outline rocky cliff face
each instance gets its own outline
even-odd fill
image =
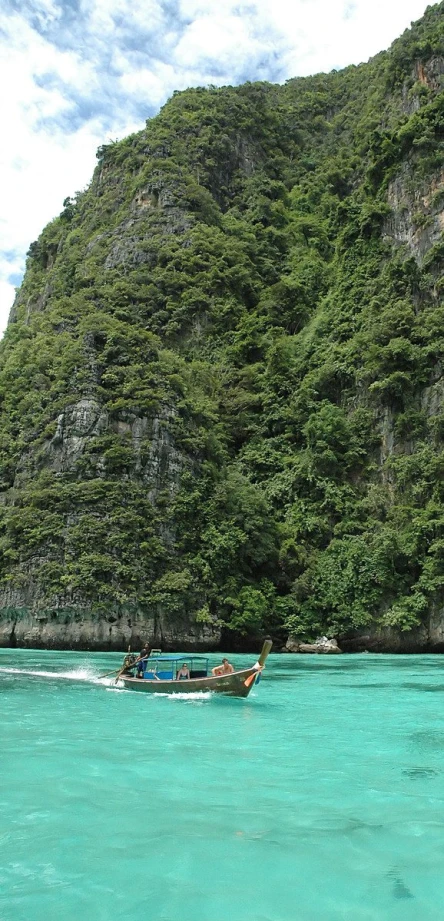
[[[94,616],[90,609],[77,606],[47,610],[38,610],[38,595],[32,594],[26,607],[20,608],[17,603],[23,602],[23,596],[6,598],[11,603],[3,609],[0,621],[0,646],[55,649],[104,650],[125,650],[130,646],[132,650],[141,649],[146,642],[165,651],[186,650],[197,651],[221,648],[221,630],[204,625],[200,627],[191,619],[180,622],[163,622],[162,618],[152,619],[148,618],[145,610],[136,611],[133,606],[129,613],[115,610],[107,615],[102,611],[99,616]]]
[[[440,241],[444,228],[444,170],[440,169],[433,175],[420,179],[415,174],[413,166],[407,162],[401,174],[389,183],[388,200],[392,213],[386,224],[386,233],[388,237],[408,248],[418,264],[422,265],[434,245]]]
[[[442,268],[444,256],[443,89],[443,4],[438,4],[388,51],[362,67],[275,86],[260,84],[177,93],[143,132],[98,150],[98,166],[89,188],[65,209],[30,248],[26,277],[16,299],[0,355],[0,644],[122,648],[149,639],[164,647],[213,648],[222,642],[243,643],[267,630],[283,643],[289,637],[339,636],[345,648],[441,649],[443,643],[444,425]]]

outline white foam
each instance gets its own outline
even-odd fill
[[[197,691],[195,692],[182,692],[170,694],[169,693],[155,692],[153,696],[160,697],[167,697],[173,700],[183,700],[191,702],[209,700],[212,696],[214,692],[208,691]]]
[[[20,676],[49,678],[59,680],[81,681],[100,685],[104,687],[108,690],[119,691],[125,690],[123,684],[120,680],[116,683],[115,676],[100,678],[86,667],[72,669],[60,672],[36,669],[7,667],[0,667],[0,673]],[[159,692],[155,692],[153,696],[160,697],[166,697],[180,701],[197,702],[202,702],[212,697],[212,691],[196,691],[194,692],[181,692],[173,694]]]
[[[0,673],[17,675],[41,677],[80,681],[95,682],[98,680],[92,671],[87,668],[78,668],[63,672],[58,672],[45,670],[41,670],[25,668],[21,669],[12,667],[0,667]]]

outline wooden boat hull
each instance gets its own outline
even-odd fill
[[[126,689],[144,692],[162,694],[187,694],[199,692],[212,692],[234,697],[246,698],[255,684],[262,669],[256,667],[242,670],[230,674],[218,676],[209,676],[202,678],[194,678],[182,680],[165,680],[139,679],[126,676],[122,676],[120,680]]]

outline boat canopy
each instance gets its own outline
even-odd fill
[[[196,678],[207,677],[208,673],[208,658],[200,656],[181,654],[183,655],[163,655],[151,656],[143,660],[143,678],[154,680],[158,679],[165,680],[171,680],[176,678],[177,672],[184,663],[188,665],[190,672],[190,678]]]
[[[191,655],[187,655],[186,653],[181,655],[169,655],[163,654],[154,656],[150,655],[147,659],[150,663],[154,661],[160,661],[167,662],[165,661],[178,662],[201,661],[208,662],[208,658],[201,656]]]

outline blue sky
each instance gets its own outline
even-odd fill
[[[61,211],[63,199],[86,186],[94,169],[96,147],[144,126],[146,118],[154,115],[174,90],[197,85],[221,85],[261,79],[282,82],[291,77],[325,71],[364,61],[387,46],[426,10],[426,0],[250,0],[117,0],[3,0],[0,13],[0,66],[2,143],[0,147],[0,334],[4,330],[16,287],[23,273],[26,250],[47,222]]]

